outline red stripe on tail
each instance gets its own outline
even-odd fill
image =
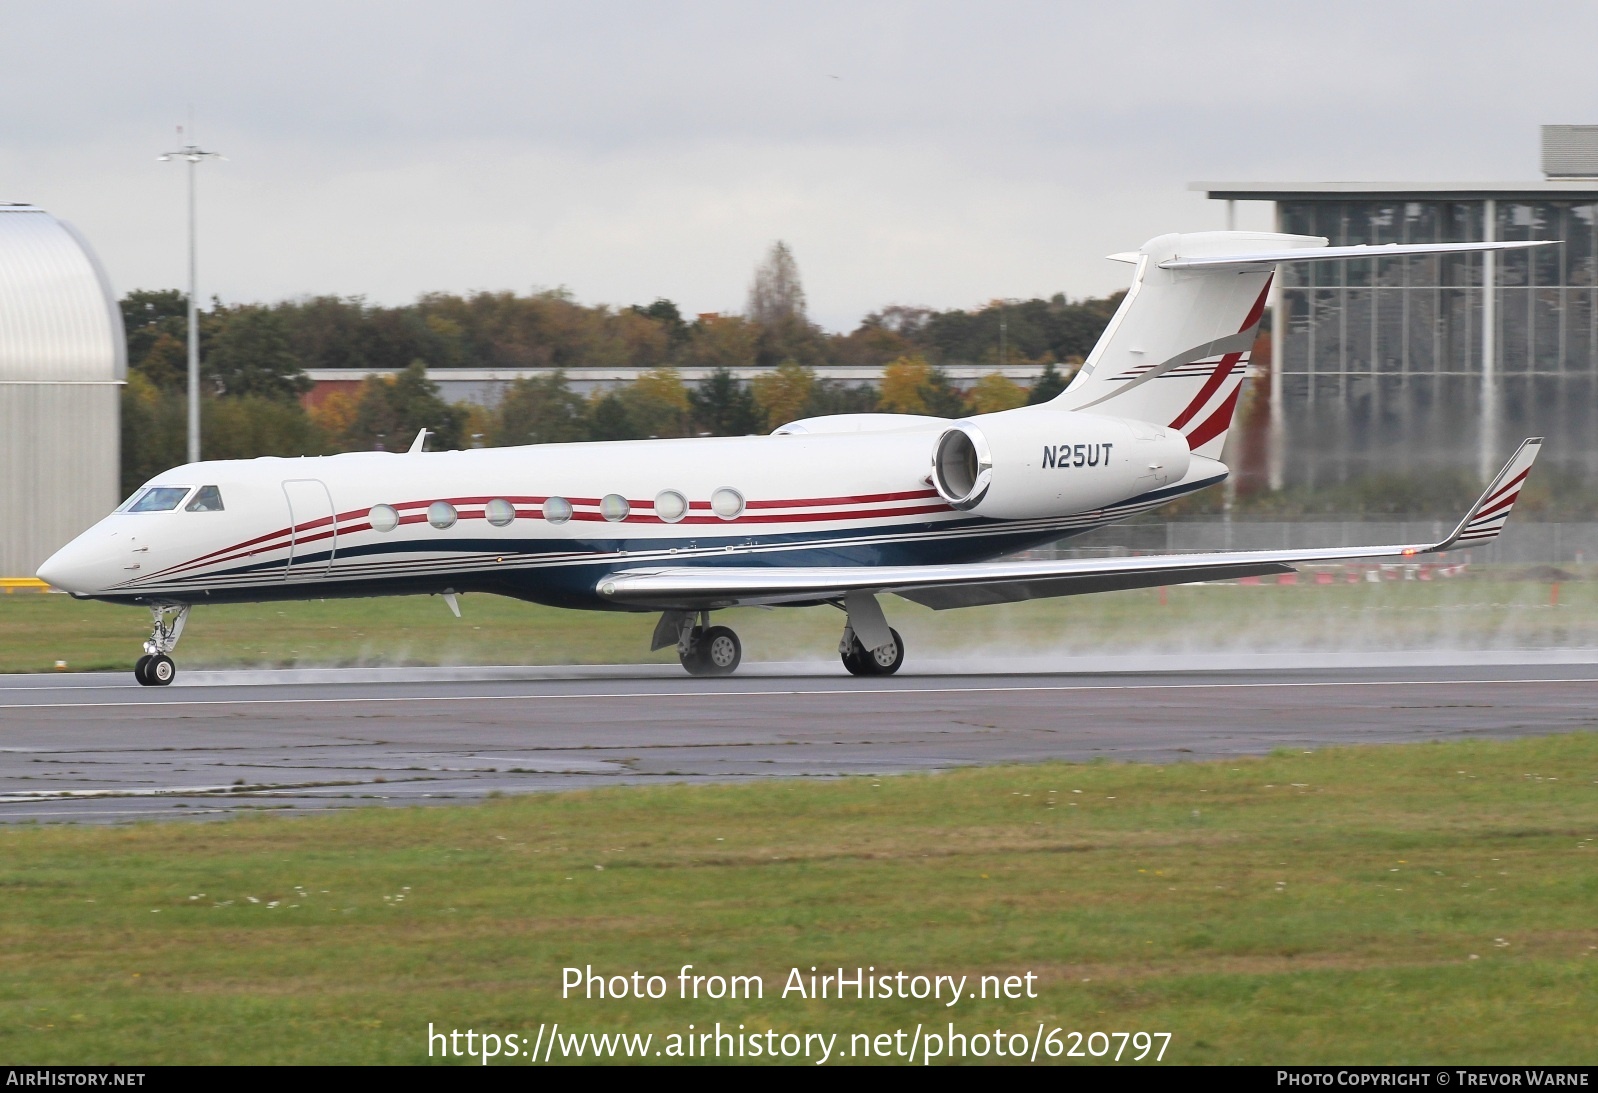
[[[1234,413],[1241,390],[1241,383],[1231,393],[1217,410],[1187,437],[1189,449],[1194,450],[1227,431]]]
[[[1216,369],[1206,381],[1197,395],[1168,427],[1180,430],[1198,413],[1225,381],[1241,358],[1242,353],[1231,353],[1225,355]]]

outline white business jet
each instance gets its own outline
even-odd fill
[[[568,608],[660,612],[651,649],[675,645],[684,669],[695,675],[727,675],[741,662],[741,642],[730,628],[710,624],[711,611],[738,605],[834,605],[846,613],[839,650],[847,671],[864,676],[894,673],[906,654],[877,597],[888,592],[936,609],[1288,572],[1298,563],[1420,554],[1488,542],[1502,529],[1542,441],[1527,439],[1453,532],[1439,543],[1048,561],[995,560],[1132,516],[1227,478],[1220,459],[1276,264],[1499,250],[1540,244],[1494,243],[1329,247],[1325,238],[1233,232],[1160,236],[1115,259],[1135,265],[1130,291],[1068,389],[1050,403],[954,420],[893,414],[838,415],[795,421],[766,436],[548,445],[427,453],[420,435],[409,452],[200,462],[161,473],[39,568],[40,578],[79,597],[148,606],[154,625],[134,674],[144,685],[167,685],[176,673],[171,656],[192,606],[209,603],[439,593],[458,615],[456,595],[479,591]]]

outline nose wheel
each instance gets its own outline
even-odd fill
[[[179,640],[190,609],[188,605],[176,606],[151,606],[152,630],[150,639],[144,643],[145,654],[137,660],[134,670],[135,679],[141,686],[167,686],[175,679],[176,667],[170,655]]]
[[[142,686],[165,686],[170,684],[175,676],[176,670],[174,660],[163,654],[152,655],[146,654],[137,660],[134,672],[135,678]]]

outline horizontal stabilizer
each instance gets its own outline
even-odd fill
[[[1363,259],[1511,250],[1550,245],[1558,241],[1509,241],[1505,242],[1476,242],[1433,244],[1394,244],[1333,247],[1308,247],[1227,255],[1179,256],[1156,263],[1160,269],[1170,270],[1257,267],[1287,262]]]
[[[852,592],[890,592],[937,609],[1290,572],[1295,565],[1384,558],[1404,558],[1488,542],[1500,533],[1542,444],[1541,438],[1527,439],[1448,538],[1438,543],[1292,550],[1219,552],[1143,557],[976,563],[959,565],[824,567],[686,567],[613,571],[596,583],[600,598],[619,605],[647,608],[690,610],[747,605],[816,603],[842,600]]]

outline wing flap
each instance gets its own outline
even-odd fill
[[[1265,562],[1254,565],[1193,566],[1189,569],[1131,572],[1115,574],[1087,574],[996,583],[898,588],[891,590],[897,595],[935,610],[1016,602],[1027,600],[1248,577],[1293,572],[1293,566],[1276,562]]]

